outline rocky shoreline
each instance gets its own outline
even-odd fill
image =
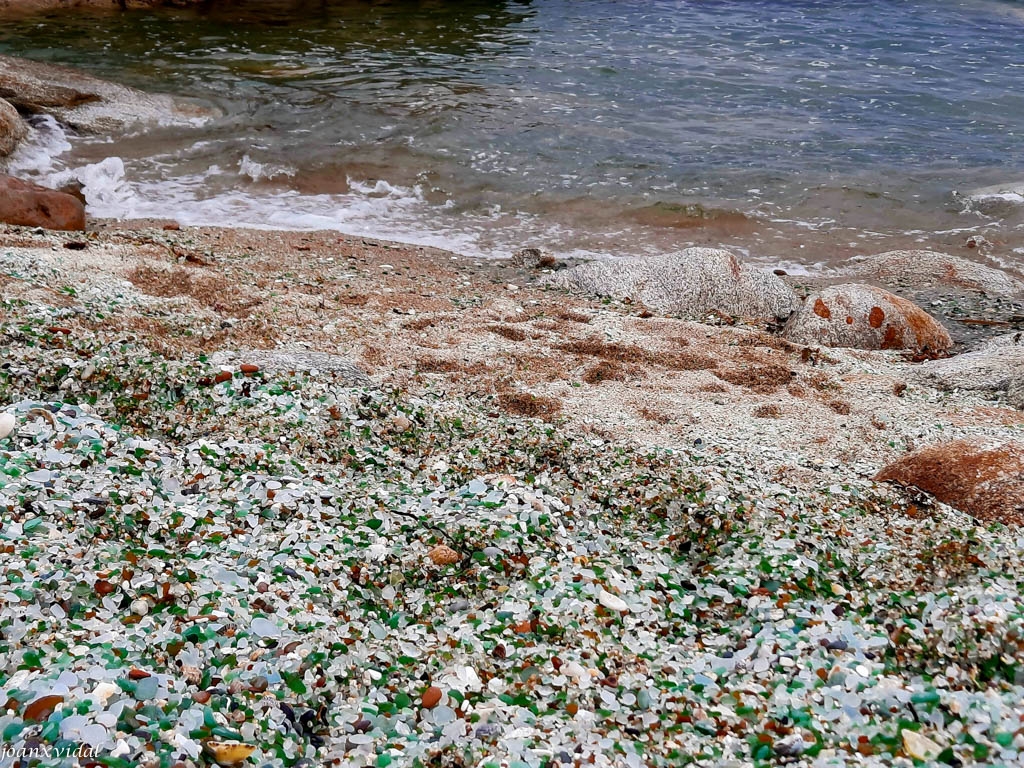
[[[83,749],[106,766],[551,766],[1019,764],[1024,747],[1024,567],[1020,557],[1024,491],[1024,282],[977,262],[930,250],[881,253],[814,280],[752,269],[727,251],[702,247],[655,259],[564,265],[536,250],[500,262],[339,234],[180,227],[176,221],[86,221],[80,201],[81,231],[53,232],[47,220],[0,227],[0,585],[0,674],[7,698],[0,719],[3,744],[46,765],[73,765]]]

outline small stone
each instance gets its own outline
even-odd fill
[[[924,761],[931,761],[936,759],[942,750],[941,746],[932,740],[924,736],[917,732],[904,729],[902,733],[903,746],[908,755],[916,759]]]
[[[53,712],[56,707],[64,701],[64,697],[60,695],[46,695],[35,700],[26,707],[22,716],[25,722],[43,721]]]
[[[808,746],[801,733],[793,733],[775,742],[774,746],[774,750],[777,755],[785,757],[795,757],[800,755]]]
[[[111,697],[120,692],[120,689],[114,684],[106,682],[101,682],[94,688],[92,693],[100,703],[106,706],[107,702]]]
[[[442,693],[441,689],[435,686],[431,686],[422,694],[421,703],[424,708],[430,709],[438,705],[442,697]]]
[[[445,725],[452,722],[456,719],[456,714],[454,710],[447,706],[442,705],[433,710],[433,722],[437,725]]]
[[[253,692],[261,693],[267,690],[269,684],[267,678],[263,676],[257,676],[250,682],[250,690]]]
[[[599,592],[598,599],[601,605],[610,610],[618,612],[629,612],[630,609],[627,603],[619,597],[603,589]]]
[[[139,616],[144,616],[148,614],[149,610],[149,605],[147,601],[143,599],[137,599],[132,602],[130,607],[132,614]]]
[[[242,763],[255,751],[255,747],[236,742],[207,741],[203,746],[217,764],[224,766],[235,766]]]
[[[2,413],[0,416],[0,439],[5,438],[13,432],[16,425],[16,420],[13,414],[7,413]]]
[[[461,557],[456,551],[445,545],[439,545],[431,550],[427,555],[433,563],[437,565],[448,565],[456,563],[460,561]]]
[[[268,619],[260,618],[255,618],[251,624],[251,631],[258,636],[265,638],[276,638],[281,636],[281,630],[277,625]]]
[[[140,701],[150,700],[155,698],[159,689],[159,678],[151,676],[138,681],[135,691],[135,698]]]

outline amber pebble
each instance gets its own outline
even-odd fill
[[[433,708],[439,703],[442,697],[442,693],[441,689],[435,686],[431,686],[422,694],[422,706],[425,708]]]

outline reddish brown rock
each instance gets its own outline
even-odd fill
[[[42,227],[51,230],[84,231],[86,225],[84,204],[73,196],[8,176],[0,176],[0,222],[17,225]]]
[[[787,323],[784,336],[791,341],[802,344],[882,350],[894,349],[911,351],[918,354],[943,354],[952,347],[952,340],[943,326],[913,303],[875,286],[856,284],[847,284],[830,287],[809,298]]]
[[[1013,442],[999,444],[967,439],[962,439],[929,446],[909,454],[884,468],[875,478],[881,481],[893,481],[905,486],[913,486],[932,495],[939,500],[984,521],[1020,526],[1024,521],[1024,444]]]
[[[440,688],[435,686],[431,686],[422,694],[421,703],[424,708],[432,708],[438,705],[441,700],[443,694]]]

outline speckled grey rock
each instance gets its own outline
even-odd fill
[[[1007,402],[1013,407],[1019,410],[1024,410],[1024,370],[1020,370],[1015,378],[1009,384],[1007,390]]]
[[[5,157],[11,153],[22,139],[27,135],[27,127],[15,108],[8,102],[0,97],[0,158]]]
[[[923,382],[949,390],[960,390],[998,392],[1006,392],[1011,402],[1016,398],[1015,407],[1024,407],[1024,333],[1016,332],[991,339],[977,350],[946,359],[932,361],[920,366],[918,373]]]
[[[99,133],[120,129],[138,123],[182,124],[212,116],[213,110],[163,94],[152,94],[97,78],[67,67],[0,55],[0,96],[22,112],[52,114],[59,120],[82,132]]]
[[[864,259],[846,267],[843,273],[879,281],[893,288],[907,288],[915,290],[941,289],[945,288],[962,290],[979,291],[991,296],[1011,297],[1024,295],[1024,282],[1005,272],[968,259],[938,252],[923,250],[904,250],[884,253]]]
[[[729,251],[707,248],[689,248],[674,254],[653,257],[590,262],[552,276],[548,281],[549,285],[574,291],[631,300],[658,311],[692,317],[699,317],[716,311],[732,316],[774,320],[787,318],[799,305],[799,300],[791,289],[774,274],[743,265]]]
[[[875,286],[856,284],[846,284],[829,287],[809,297],[799,311],[795,313],[784,329],[784,336],[794,343],[874,350],[904,350],[935,353],[949,350],[953,343],[948,333],[940,323],[911,302]]]

